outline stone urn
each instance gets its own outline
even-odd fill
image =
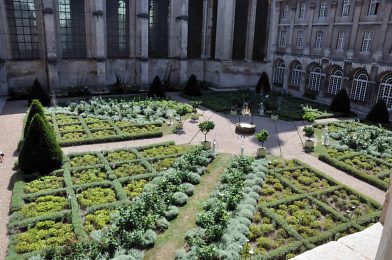
[[[267,155],[267,151],[265,147],[261,147],[259,148],[258,148],[257,152],[257,156],[260,157],[265,157]]]
[[[275,115],[271,114],[271,119],[274,120],[278,120],[279,116],[277,115]]]
[[[191,119],[194,120],[198,120],[199,118],[199,114],[195,113],[191,114]]]
[[[202,141],[201,144],[203,148],[207,150],[211,149],[211,142],[209,141]]]

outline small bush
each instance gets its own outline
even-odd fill
[[[29,103],[31,103],[33,99],[36,99],[40,101],[42,105],[47,106],[51,105],[50,104],[50,97],[48,93],[44,90],[38,79],[35,79],[35,80],[32,86],[30,95],[29,99]]]
[[[170,221],[174,219],[178,216],[179,212],[179,209],[177,207],[173,206],[169,206],[167,211],[165,213],[165,218]]]
[[[27,117],[25,123],[23,132],[23,136],[25,137],[27,133],[28,128],[33,118],[36,114],[39,114],[46,122],[46,119],[44,113],[43,107],[39,100],[35,99],[34,99],[31,104],[29,109]]]
[[[180,191],[184,192],[186,195],[191,196],[193,195],[194,189],[195,188],[193,184],[189,183],[184,183],[179,186]]]
[[[333,99],[330,105],[330,107],[331,111],[336,112],[346,113],[350,113],[350,100],[346,90],[345,89],[341,89]]]
[[[267,95],[270,91],[271,89],[269,80],[268,76],[266,72],[263,72],[261,75],[259,80],[256,86],[256,93],[260,94],[262,90],[263,91],[263,95]]]
[[[164,86],[163,86],[161,81],[159,77],[157,76],[156,76],[153,81],[151,85],[148,93],[148,97],[153,98],[165,98],[166,96],[166,92]]]
[[[173,203],[177,206],[182,206],[186,204],[187,202],[188,197],[185,193],[181,192],[177,192],[173,194]]]
[[[367,116],[367,120],[374,122],[381,123],[388,123],[389,121],[389,115],[388,110],[386,104],[384,100],[380,99],[370,111]]]
[[[188,80],[184,89],[184,91],[185,95],[192,96],[202,96],[201,89],[200,85],[195,75],[193,73]]]
[[[44,120],[41,116],[37,114],[33,118],[28,129],[26,136],[21,148],[18,161],[22,171],[27,174],[38,172],[42,174],[46,174],[54,170],[61,168],[63,157],[62,150],[57,142],[53,131]]]

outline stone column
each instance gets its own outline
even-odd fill
[[[187,55],[188,33],[188,0],[176,0],[174,4],[171,9],[172,9],[176,16],[176,29],[175,33],[177,34],[178,40],[175,44],[176,50],[176,56],[179,60],[179,84],[186,82],[187,78]]]
[[[390,260],[392,255],[392,201],[392,196],[391,185],[389,188],[389,192],[387,192],[386,201],[384,204],[384,209],[383,214],[385,214],[385,219],[383,231],[382,235],[378,249],[377,254],[375,259],[378,260]]]
[[[10,46],[8,46],[8,42],[9,42],[7,38],[8,34],[8,25],[5,4],[4,0],[0,0],[0,24],[2,24],[2,26],[0,26],[0,95],[8,95],[8,86],[6,78],[6,71],[5,60],[9,58],[10,57],[9,52],[10,54]]]
[[[310,53],[311,46],[312,42],[312,28],[314,19],[315,7],[317,6],[313,2],[309,4],[309,12],[307,16],[306,16],[308,20],[308,25],[307,32],[304,45],[303,52],[304,55],[309,55]]]
[[[390,15],[392,11],[392,0],[385,0],[385,4],[383,7],[382,13],[384,14],[382,18],[382,23],[381,27],[377,26],[377,30],[374,31],[373,42],[374,43],[373,50],[375,50],[373,56],[373,61],[377,62],[381,62],[384,52],[385,43],[388,43],[389,39],[386,38],[389,23]]]
[[[354,15],[353,22],[350,35],[349,42],[349,48],[347,52],[347,59],[351,59],[350,60],[354,58],[356,41],[357,41],[357,36],[359,21],[362,7],[363,1],[361,0],[359,1],[355,1],[354,11]]]
[[[250,61],[253,59],[254,39],[255,32],[256,12],[257,4],[257,0],[249,0],[249,4],[248,13],[249,15],[247,25],[247,42],[245,48],[245,60]]]
[[[217,22],[217,26],[216,33],[217,31],[216,51],[216,56],[215,54],[216,59],[225,60],[232,60],[232,50],[234,29],[235,7],[235,0],[223,0],[218,1]]]
[[[44,40],[45,40],[44,44],[46,51],[45,50],[46,55],[47,77],[48,86],[50,94],[54,95],[58,91],[59,85],[59,78],[58,74],[57,61],[58,57],[57,52],[58,52],[57,47],[58,45],[56,35],[56,26],[57,22],[54,14],[55,10],[55,0],[43,0],[42,3],[43,34],[45,35]]]
[[[106,48],[106,38],[105,21],[106,5],[104,0],[94,0],[92,14],[93,16],[92,21],[91,30],[94,30],[94,34],[95,38],[91,43],[92,49],[96,52],[91,54],[96,60],[97,84],[97,89],[106,89],[106,59],[107,55]]]
[[[333,42],[333,31],[335,19],[336,12],[337,6],[337,2],[335,1],[333,1],[330,6],[330,13],[329,20],[329,24],[327,32],[325,32],[325,35],[324,40],[325,38],[324,55],[326,57],[330,57],[332,47],[334,43]],[[330,41],[326,41],[329,39],[330,39]]]
[[[203,8],[202,27],[202,41],[201,54],[201,58],[204,59],[209,56],[210,52],[209,50],[210,48],[208,42],[210,38],[210,37],[207,36],[211,34],[209,29],[210,23],[210,15],[212,10],[211,5],[210,6],[211,1],[205,0],[203,0]]]
[[[290,64],[285,61],[285,66],[286,66],[284,75],[283,88],[285,93],[289,92],[288,91],[290,82],[289,83],[290,77],[290,72],[291,72],[290,68]]]
[[[294,25],[296,18],[296,11],[297,7],[295,4],[291,6],[290,11],[291,11],[290,14],[292,18],[291,20],[290,18],[290,23],[289,32],[287,36],[287,38],[286,53],[291,53],[293,47],[293,43],[294,39],[293,40],[294,34],[293,36],[294,29]]]
[[[280,3],[275,0],[272,0],[270,5],[269,18],[268,40],[267,54],[266,57],[267,61],[275,61],[274,56],[276,52],[278,41],[278,26],[280,14]],[[272,75],[272,69],[269,74]]]
[[[148,23],[149,13],[148,15],[149,7],[149,0],[141,0],[136,2],[136,56],[137,60],[136,61],[136,73],[137,75],[136,80],[138,85],[143,89],[147,89],[149,84],[148,61]]]

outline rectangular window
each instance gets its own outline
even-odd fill
[[[233,44],[232,59],[239,59],[241,60],[245,58],[246,40],[247,33],[248,15],[249,0],[236,0],[235,11],[234,31],[233,40]]]
[[[281,48],[287,47],[286,46],[287,30],[285,29],[281,29],[279,35],[279,39],[278,46]]]
[[[168,22],[169,4],[169,0],[149,0],[149,29],[148,33],[149,39],[148,45],[149,55],[150,58],[168,58]]]
[[[322,49],[323,41],[323,33],[322,31],[318,31],[317,33],[316,31],[315,47],[317,49]]]
[[[84,6],[84,1],[74,0],[58,0],[59,20],[59,27],[60,47],[63,58],[86,58],[86,33],[85,29]]]
[[[371,0],[370,3],[368,13],[369,16],[373,16],[377,15],[379,7],[379,0]]]
[[[300,3],[299,14],[299,19],[304,19],[306,14],[306,4],[303,2]]]
[[[370,32],[364,32],[363,40],[362,45],[361,52],[367,53],[370,52],[371,44],[372,33]]]
[[[106,10],[107,32],[107,53],[109,58],[124,57],[128,57],[129,55],[129,2],[125,0],[116,0],[114,1],[106,1]]]
[[[6,0],[5,2],[7,14],[7,18],[9,26],[9,31],[11,44],[12,58],[15,59],[30,59],[39,58],[39,45],[37,27],[36,17],[35,2],[34,0]]]
[[[337,44],[336,49],[338,51],[342,51],[344,50],[345,38],[345,33],[344,31],[340,31],[338,34]]]
[[[268,27],[267,29],[268,21],[267,23],[268,15],[268,1],[262,0],[257,0],[256,9],[255,31],[254,35],[253,56],[253,60],[264,60],[264,59],[266,55],[266,51],[268,36]]]
[[[319,17],[322,18],[327,16],[327,4],[324,0],[322,3],[321,1],[319,13]]]
[[[297,33],[297,40],[296,44],[297,48],[303,48],[303,39],[304,35],[302,30],[299,30]]]
[[[212,14],[211,35],[211,39],[210,54],[210,58],[215,59],[216,42],[216,38],[217,20],[217,14],[218,0],[212,0]]]
[[[348,16],[349,16],[350,10],[350,1],[352,0],[344,0],[343,5],[342,11],[342,15],[343,17]]]
[[[287,19],[288,17],[289,7],[286,3],[286,5],[284,5],[282,10],[281,17],[283,19]]]
[[[201,57],[202,40],[203,10],[203,0],[193,0],[189,2],[188,15],[188,36],[187,55],[189,59],[197,59]]]

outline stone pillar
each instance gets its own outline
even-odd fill
[[[382,235],[378,249],[377,254],[375,259],[378,260],[390,260],[392,255],[392,202],[392,198],[391,185],[389,188],[389,192],[387,192],[386,199],[384,206],[383,214],[385,214],[385,219],[383,231]]]
[[[8,95],[8,86],[7,82],[5,60],[9,57],[10,49],[8,45],[7,34],[8,36],[8,26],[7,17],[6,13],[4,0],[0,0],[0,24],[2,24],[2,26],[0,26],[0,95]]]
[[[382,19],[382,23],[381,27],[377,25],[377,30],[374,31],[373,41],[374,43],[373,50],[375,50],[373,56],[373,61],[376,62],[380,62],[382,59],[384,52],[385,43],[389,43],[389,39],[386,38],[389,23],[390,15],[392,11],[392,1],[390,0],[386,0],[382,11],[384,15]]]
[[[250,61],[253,59],[254,40],[256,16],[257,0],[249,0],[249,4],[248,13],[249,14],[247,26],[247,42],[245,48],[245,60]]]
[[[136,1],[136,59],[137,57],[136,64],[136,73],[137,75],[136,80],[138,85],[143,89],[148,88],[149,82],[149,75],[148,71],[149,67],[148,60],[148,23],[149,13],[148,15],[149,7],[149,0],[142,0],[140,1]]]
[[[234,29],[235,9],[235,0],[223,0],[218,1],[217,22],[217,26],[216,33],[217,31],[216,51],[216,56],[215,54],[216,59],[225,60],[232,60],[232,50]]]
[[[179,84],[183,83],[187,81],[187,55],[188,33],[188,0],[176,0],[174,4],[171,9],[175,13],[176,17],[176,29],[175,33],[177,34],[178,40],[175,44],[176,50],[176,54],[175,56],[179,58]]]
[[[309,12],[307,16],[308,22],[307,32],[304,44],[303,53],[305,55],[309,55],[312,43],[312,28],[314,19],[315,7],[317,6],[313,2],[309,4]]]
[[[285,62],[286,67],[285,69],[283,85],[284,92],[286,93],[288,92],[290,81],[289,83],[290,77],[290,72],[291,72],[290,68],[290,64],[286,61]]]
[[[43,25],[43,34],[45,35],[44,40],[45,40],[44,44],[46,51],[46,55],[45,60],[46,58],[47,74],[47,79],[49,91],[52,95],[58,91],[59,85],[59,80],[57,64],[57,58],[58,60],[57,51],[58,53],[57,47],[58,45],[56,35],[57,35],[56,30],[56,26],[57,22],[54,13],[56,9],[54,0],[42,0]]]
[[[106,38],[105,21],[106,5],[104,0],[94,0],[92,13],[93,17],[92,21],[91,30],[94,30],[94,34],[95,38],[91,43],[92,49],[96,52],[91,54],[96,60],[97,84],[97,89],[106,89],[106,59],[107,55],[106,50]]]
[[[277,47],[278,43],[278,26],[280,14],[280,3],[275,0],[272,0],[270,6],[269,19],[268,40],[267,55],[266,57],[267,61],[274,61],[274,55],[276,52]],[[271,76],[273,74],[272,69],[270,73]],[[289,37],[288,34],[287,37]]]
[[[289,32],[287,36],[287,38],[286,53],[291,53],[293,45],[294,38],[293,40],[294,34],[293,36],[294,29],[294,25],[296,18],[296,12],[297,6],[294,4],[295,5],[291,6],[290,11],[292,19],[290,19],[290,23]]]
[[[330,13],[329,20],[329,24],[327,32],[325,32],[325,38],[324,36],[325,41],[324,52],[324,56],[329,58],[331,53],[331,49],[332,49],[334,44],[333,41],[333,30],[335,19],[336,12],[337,6],[337,2],[335,1],[333,1],[330,6]],[[331,39],[328,41],[326,40]]]
[[[210,15],[212,12],[211,4],[208,4],[212,2],[211,1],[205,0],[203,0],[203,8],[202,27],[202,41],[201,54],[201,58],[204,59],[209,56],[210,52],[210,44],[207,43],[211,40],[210,39],[209,35],[211,34],[210,31],[211,22],[210,21]]]
[[[356,41],[357,41],[357,34],[358,30],[359,22],[363,1],[361,0],[359,1],[355,1],[353,22],[350,35],[349,42],[349,47],[347,53],[347,59],[351,59],[350,60],[354,58]]]

